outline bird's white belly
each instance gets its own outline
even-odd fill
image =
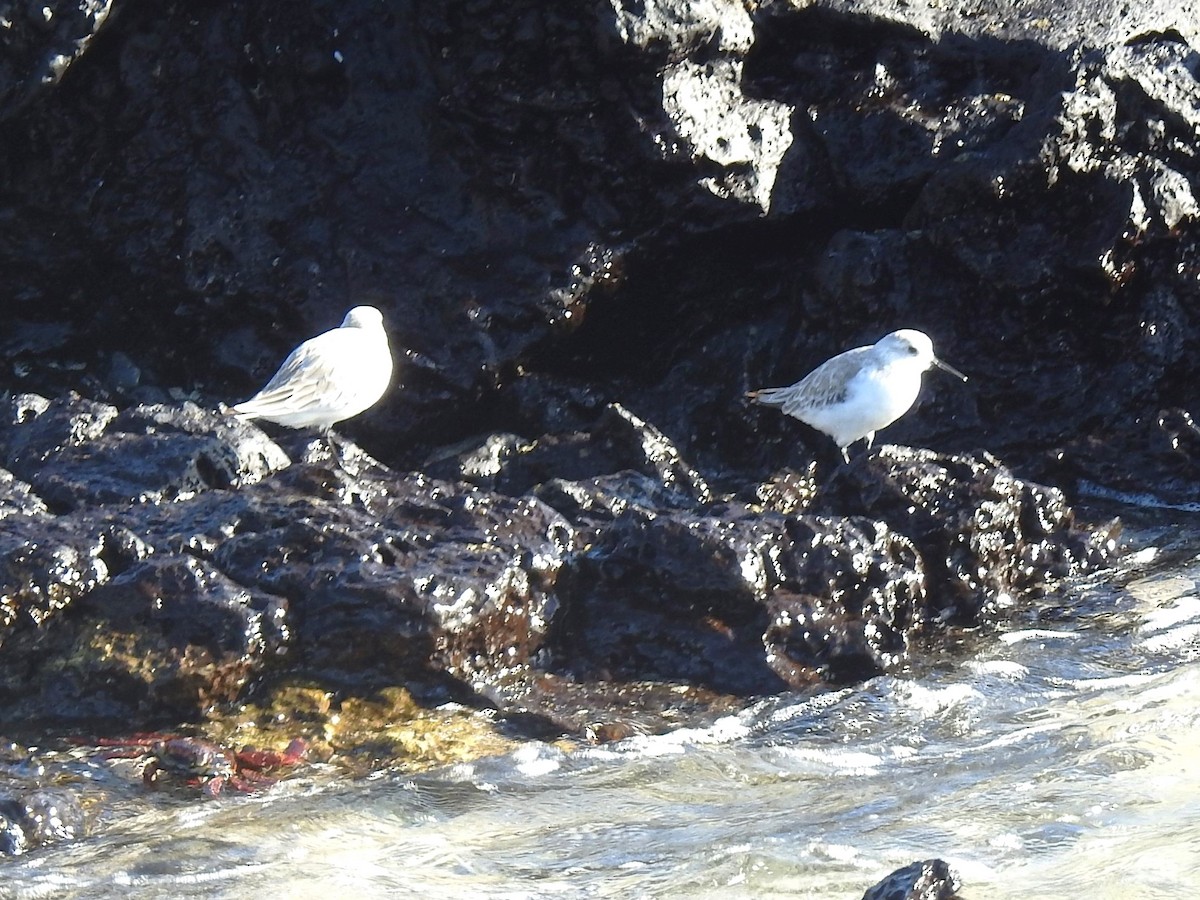
[[[858,374],[849,382],[844,401],[809,409],[803,419],[806,423],[830,435],[838,445],[843,447],[889,425],[905,413],[912,406],[920,389],[921,372],[898,371],[894,368]]]

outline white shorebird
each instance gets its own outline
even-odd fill
[[[360,414],[375,404],[384,394],[391,380],[393,362],[380,310],[370,306],[359,306],[350,310],[340,326],[304,342],[291,353],[265,387],[252,398],[231,408],[230,412],[241,418],[260,418],[293,428],[316,427],[326,431],[336,423]]]
[[[904,329],[889,333],[873,345],[854,348],[832,357],[798,382],[788,387],[768,388],[750,392],[746,395],[760,404],[776,407],[831,437],[849,463],[848,445],[865,437],[869,449],[876,431],[894,422],[911,408],[919,392],[923,373],[932,366],[936,366],[966,381],[967,377],[935,356],[931,339],[921,331]]]

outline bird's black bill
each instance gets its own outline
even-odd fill
[[[948,364],[934,357],[933,361],[934,365],[947,372],[959,378],[964,382],[968,381],[967,376]]]

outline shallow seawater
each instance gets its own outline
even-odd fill
[[[936,855],[957,866],[970,897],[1193,898],[1200,883],[1200,556],[1186,556],[1120,590],[1087,585],[1035,628],[979,639],[972,654],[952,666],[805,700],[774,698],[708,727],[571,751],[537,743],[511,755],[416,777],[388,775],[353,783],[316,774],[284,781],[262,794],[183,803],[160,800],[124,819],[112,809],[95,836],[71,845],[0,862],[0,896],[22,898],[331,896],[452,898],[633,897],[855,898],[891,870]]]

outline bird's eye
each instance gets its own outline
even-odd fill
[[[917,355],[919,351],[916,347],[910,344],[908,347],[908,353],[911,355]]]

